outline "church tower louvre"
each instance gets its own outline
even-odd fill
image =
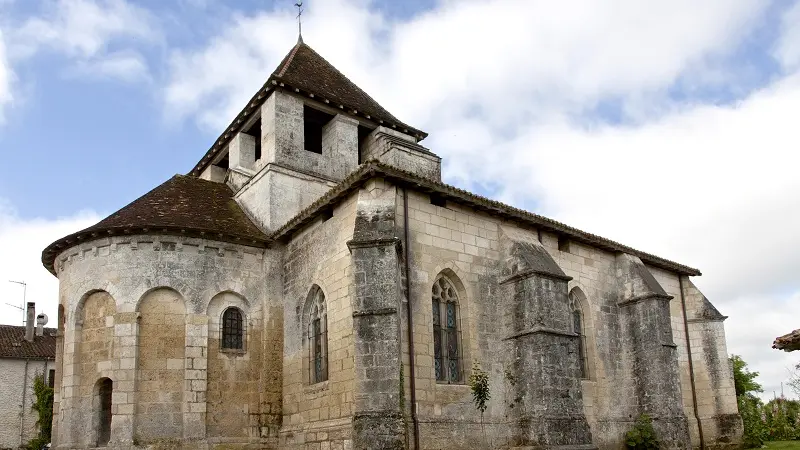
[[[300,39],[190,172],[175,176],[94,225],[53,242],[42,252],[42,264],[59,279],[59,310],[53,428],[54,448],[164,449],[401,450],[442,449],[617,449],[624,445],[624,435],[642,414],[650,415],[663,448],[735,448],[743,430],[728,362],[722,315],[689,279],[701,271],[442,183],[440,158],[420,144],[428,134],[399,120]],[[486,412],[476,412],[468,382],[473,366],[485,371],[491,395]]]
[[[265,230],[275,230],[351,173],[364,161],[374,159],[400,166],[438,181],[440,177],[440,158],[417,143],[428,135],[404,123],[391,114],[309,46],[300,39],[283,59],[264,85],[256,94],[190,174],[204,179],[226,182],[236,193],[236,199],[255,221]]]

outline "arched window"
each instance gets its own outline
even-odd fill
[[[222,316],[221,337],[221,348],[232,350],[245,350],[244,327],[244,320],[242,311],[235,307],[229,307],[224,311]]]
[[[581,300],[577,297],[582,294],[576,292],[576,288],[569,293],[569,301],[572,318],[573,330],[578,336],[578,349],[580,376],[583,379],[589,379],[588,368],[588,360],[585,323],[581,306]]]
[[[96,388],[97,396],[96,404],[97,412],[97,446],[105,446],[109,443],[110,439],[112,415],[112,403],[113,383],[111,379],[107,378],[103,378],[97,382]]]
[[[453,283],[444,276],[439,276],[432,286],[432,304],[434,347],[434,369],[437,382],[448,383],[458,383],[463,381],[463,373],[461,353],[461,340],[459,322],[458,295]]]
[[[328,379],[327,343],[327,318],[324,292],[316,285],[312,290],[310,298],[310,307],[308,317],[308,345],[309,353],[310,383],[319,383]]]

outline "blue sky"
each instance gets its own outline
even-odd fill
[[[464,0],[418,1],[306,0],[304,19],[304,40],[401,119],[431,134],[423,143],[444,158],[444,181],[535,211],[638,248],[700,268],[705,275],[694,281],[729,319],[726,323],[730,351],[741,354],[763,373],[768,390],[777,386],[798,358],[768,349],[773,337],[800,326],[791,319],[800,313],[800,232],[800,212],[786,205],[800,205],[800,179],[795,172],[800,129],[794,121],[800,103],[800,6],[796,1],[736,0],[681,0],[642,2],[635,0]],[[50,241],[97,221],[173,175],[188,171],[296,41],[295,1],[0,0],[0,237],[0,278],[28,280],[30,296],[46,311],[54,310],[58,283],[38,263],[39,253]],[[15,309],[0,305],[0,323],[17,321]],[[0,297],[17,299],[20,290],[0,282]]]

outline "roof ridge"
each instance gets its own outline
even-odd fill
[[[279,66],[280,72],[275,75],[278,77],[282,77],[288,69],[301,45],[305,45],[313,51],[310,47],[305,44],[300,39],[295,45],[286,60],[282,67]]]
[[[289,57],[289,63],[293,60],[297,50],[301,45],[305,47],[330,66],[334,71],[351,84],[379,107],[401,124],[402,122],[377,102],[371,95],[361,88],[346,75],[342,72],[334,65],[310,46],[300,41],[295,47]],[[282,77],[283,73],[276,76]],[[285,67],[288,68],[288,62]]]
[[[321,197],[268,236],[270,240],[281,240],[288,232],[306,223],[314,217],[314,212],[322,207],[327,205],[357,186],[359,182],[377,174],[392,176],[413,184],[420,188],[425,188],[458,198],[465,202],[474,203],[503,212],[514,219],[532,222],[535,226],[548,228],[556,232],[560,232],[580,241],[584,241],[607,250],[625,252],[639,257],[646,263],[693,276],[702,275],[699,270],[653,254],[638,250],[607,238],[587,232],[550,218],[488,198],[442,182],[431,180],[375,159],[370,159],[363,164]]]

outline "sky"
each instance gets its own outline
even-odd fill
[[[421,143],[443,157],[443,181],[703,270],[693,281],[725,316],[729,353],[741,355],[760,376],[767,398],[778,392],[800,355],[771,350],[772,339],[800,326],[800,159],[796,148],[800,140],[800,2],[784,0],[562,0],[412,0],[408,1],[306,0],[302,33],[305,41],[403,121],[431,134]],[[52,241],[98,221],[172,176],[189,171],[297,41],[295,0],[172,0],[0,0],[0,323],[20,323],[21,311],[4,303],[22,304],[23,287],[5,280],[26,281],[28,298],[55,323],[57,280],[40,265],[40,251]]]

